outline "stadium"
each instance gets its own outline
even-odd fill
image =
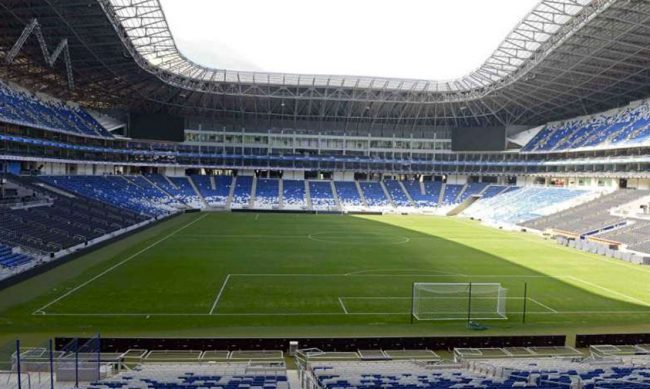
[[[650,0],[446,1],[426,6],[410,0],[387,6],[381,2],[292,2],[176,0],[1,0],[0,5],[0,389],[179,389],[650,388]],[[455,73],[433,73],[437,65],[448,65]],[[458,59],[441,48],[460,48]],[[464,54],[481,57],[476,66]]]

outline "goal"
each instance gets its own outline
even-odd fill
[[[503,288],[500,283],[414,283],[412,295],[412,316],[417,320],[500,320],[507,319],[506,312],[506,301],[507,289]]]

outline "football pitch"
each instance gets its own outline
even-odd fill
[[[422,216],[356,216],[247,213],[198,213],[181,215],[0,292],[0,332],[3,338],[62,335],[86,335],[99,332],[106,336],[326,336],[471,334],[464,320],[411,321],[413,283],[498,283],[507,289],[505,319],[480,322],[489,328],[480,334],[564,334],[650,330],[650,269],[561,247],[532,234],[492,229],[464,219]],[[464,313],[466,301],[462,300],[458,309]]]

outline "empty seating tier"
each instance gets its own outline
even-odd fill
[[[256,208],[265,209],[275,208],[279,207],[279,179],[258,178],[256,186],[255,203],[254,205]]]
[[[62,131],[79,135],[111,138],[114,137],[91,116],[80,108],[71,106],[58,101],[39,98],[25,91],[20,91],[0,82],[0,120],[18,124],[31,126],[47,130]]]
[[[551,228],[582,234],[586,234],[598,231],[605,228],[625,223],[624,217],[612,215],[610,212],[612,208],[631,202],[641,197],[649,195],[650,191],[632,190],[619,190],[588,202],[556,213],[529,221],[522,225],[540,230]]]
[[[309,181],[310,196],[313,210],[335,210],[337,207],[336,200],[332,192],[331,181]]]
[[[360,182],[360,185],[363,191],[366,204],[370,207],[379,207],[381,208],[390,206],[390,199],[386,195],[383,188],[379,182]]]
[[[632,146],[644,144],[650,139],[650,102],[646,101],[635,107],[627,107],[614,112],[600,113],[590,117],[578,118],[547,125],[534,136],[524,147],[521,151],[528,152],[538,152],[561,151],[580,149],[617,147],[624,146]]]
[[[364,205],[358,189],[356,182],[348,181],[336,181],[335,184],[337,195],[342,206],[347,209],[361,209]]]
[[[288,209],[300,210],[306,208],[305,195],[305,185],[304,181],[298,180],[283,180],[283,208]]]
[[[12,246],[20,246],[43,253],[52,253],[78,245],[85,244],[89,241],[115,231],[125,228],[143,221],[148,218],[130,211],[112,206],[107,203],[94,200],[84,196],[68,197],[35,185],[41,181],[36,179],[13,176],[8,177],[20,185],[27,185],[43,193],[53,200],[49,205],[22,209],[7,209],[0,211],[0,242]]]
[[[575,203],[576,204],[591,198],[592,192],[585,190],[562,188],[532,187],[525,187],[520,189],[505,190],[498,195],[490,198],[481,199],[462,213],[464,215],[483,220],[490,223],[501,224],[519,224],[569,207]]]
[[[236,208],[241,208],[248,207],[250,202],[252,192],[253,182],[253,176],[237,176],[235,182],[235,187],[233,192],[233,196],[231,204],[231,207]]]

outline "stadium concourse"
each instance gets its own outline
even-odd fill
[[[151,0],[0,1],[0,389],[369,389],[650,388],[650,12],[650,0],[539,0],[523,16],[517,14],[526,1],[387,2],[330,2],[303,16],[313,3],[189,1]],[[442,70],[438,80],[402,77]],[[446,43],[466,54],[461,61],[444,50]],[[462,7],[461,15],[447,15],[449,4]],[[313,73],[291,73],[286,69],[307,69]]]

